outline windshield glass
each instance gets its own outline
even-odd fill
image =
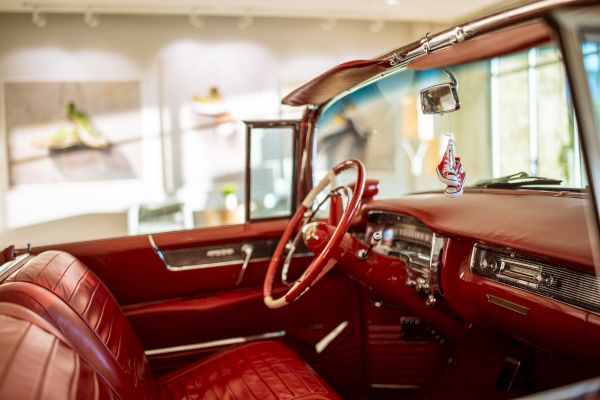
[[[458,80],[459,110],[445,114],[426,115],[421,112],[420,91],[429,86],[449,82],[449,77],[442,69],[417,71],[405,69],[365,86],[330,104],[322,114],[317,126],[315,142],[316,149],[315,178],[319,179],[332,166],[347,158],[357,158],[364,162],[369,178],[380,179],[381,197],[392,197],[406,193],[443,189],[436,175],[436,168],[442,157],[450,137],[456,141],[461,162],[467,172],[466,187],[492,179],[523,172],[529,175],[560,180],[560,185],[552,184],[552,188],[563,190],[584,188],[586,184],[571,99],[569,95],[564,67],[557,44],[549,44],[512,54],[448,68]],[[550,188],[547,183],[525,188]]]

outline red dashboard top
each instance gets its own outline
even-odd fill
[[[588,217],[593,211],[590,197],[585,194],[575,193],[520,190],[485,190],[467,190],[462,197],[454,199],[446,197],[442,194],[420,194],[401,197],[397,199],[370,202],[364,207],[365,211],[377,210],[397,212],[413,216],[421,221],[434,231],[447,236],[468,238],[487,244],[506,247],[562,262],[569,266],[594,273],[594,261],[590,242],[591,236],[588,226]]]

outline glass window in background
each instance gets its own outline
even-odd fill
[[[253,126],[249,132],[250,137],[249,202],[248,207],[249,219],[253,220],[288,216],[292,214],[294,173],[293,163],[295,128],[295,124],[287,126],[269,127],[261,127]]]

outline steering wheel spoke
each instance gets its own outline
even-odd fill
[[[265,304],[270,308],[280,308],[296,300],[335,266],[342,241],[350,226],[353,218],[360,205],[361,198],[365,187],[365,174],[364,167],[359,160],[347,160],[335,166],[308,194],[296,211],[289,224],[286,228],[270,262],[265,279],[263,290]],[[356,170],[356,183],[349,198],[347,207],[337,219],[337,212],[333,222],[337,222],[322,251],[312,261],[298,280],[291,284],[286,294],[274,300],[272,294],[274,279],[287,245],[293,235],[292,248],[286,255],[282,271],[282,281],[289,285],[288,278],[289,268],[294,251],[301,236],[306,242],[311,233],[312,220],[328,196],[313,209],[313,203],[319,194],[329,185],[332,193],[337,193],[341,190],[348,192],[348,187],[337,187],[336,183],[338,174],[352,168]]]

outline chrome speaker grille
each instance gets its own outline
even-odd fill
[[[572,305],[596,312],[600,311],[600,286],[595,275],[542,262],[512,251],[475,245],[471,256],[471,271],[480,276],[515,287],[532,292],[538,295],[554,299]]]

